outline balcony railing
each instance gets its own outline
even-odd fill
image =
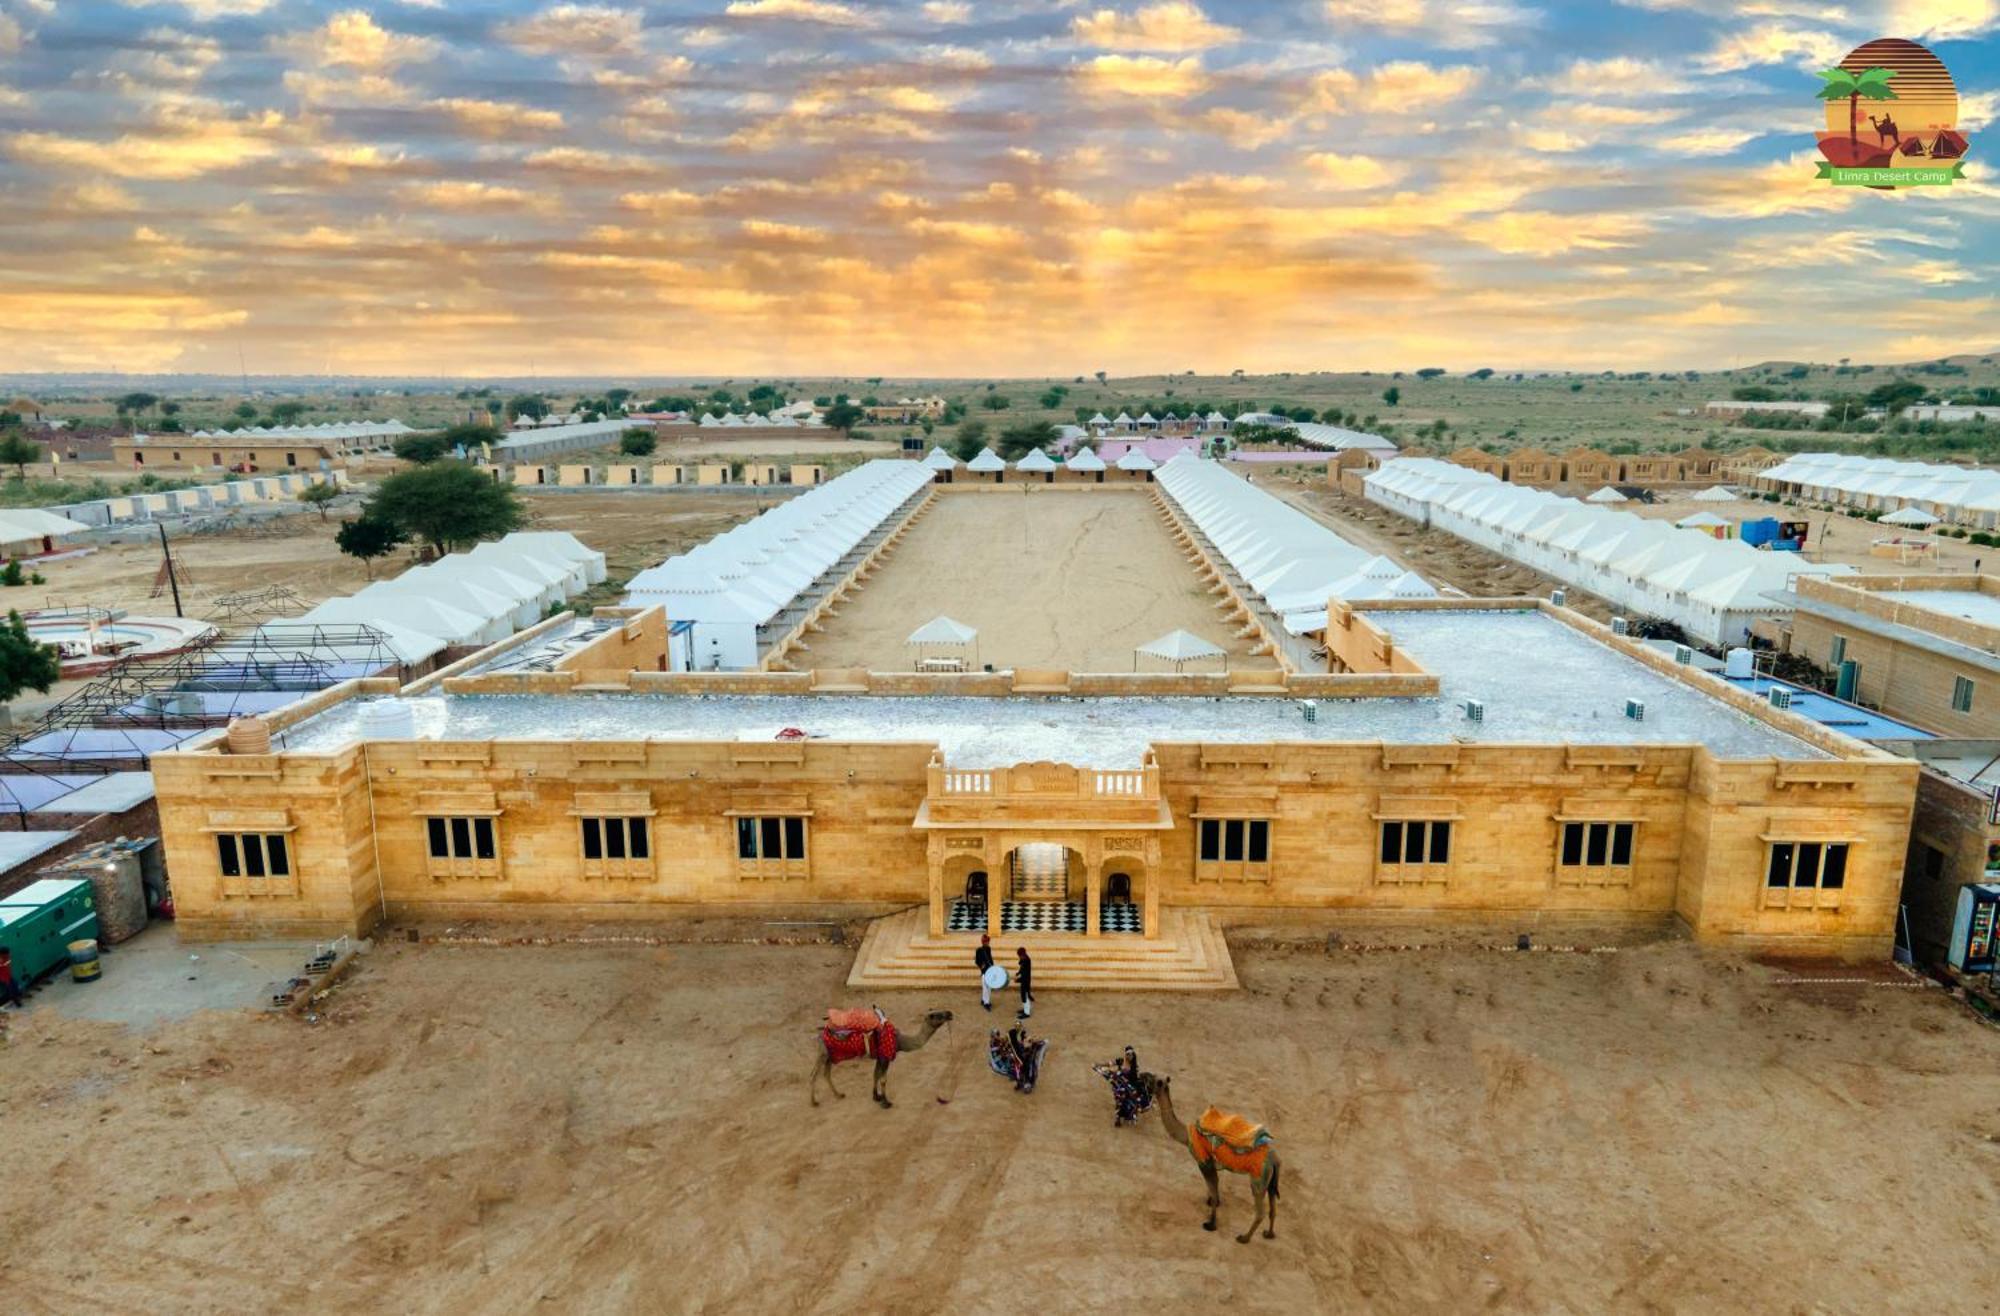
[[[1025,764],[1009,769],[967,769],[946,767],[939,754],[929,764],[929,793],[933,799],[963,800],[1112,801],[1148,802],[1160,799],[1159,770],[1149,753],[1147,762],[1139,769],[1090,769],[1061,764]]]

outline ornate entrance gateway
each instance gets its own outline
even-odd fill
[[[934,936],[981,931],[1102,934],[1135,932],[1157,938],[1160,925],[1156,874],[1159,864],[1159,834],[1173,827],[1170,810],[1159,792],[1157,765],[1149,759],[1139,770],[1097,770],[1050,762],[1026,763],[998,770],[948,768],[939,755],[932,760],[928,795],[912,824],[927,837],[930,933]]]

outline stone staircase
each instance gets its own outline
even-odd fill
[[[1161,937],[1152,939],[1127,934],[1092,937],[1076,934],[1020,933],[994,939],[996,960],[1011,970],[1014,946],[1025,946],[1034,962],[1036,988],[1053,990],[1196,991],[1233,991],[1239,986],[1224,936],[1205,911],[1170,907],[1161,911]],[[929,935],[928,911],[916,909],[874,921],[868,928],[847,981],[854,988],[957,987],[971,993],[978,989],[972,963],[978,939],[974,934]]]

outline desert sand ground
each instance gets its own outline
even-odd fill
[[[978,630],[978,660],[996,667],[1057,667],[1084,672],[1133,671],[1134,648],[1181,628],[1227,649],[1231,666],[1271,667],[1269,657],[1252,658],[1246,641],[1237,639],[1169,537],[1150,497],[1139,491],[1065,493],[1036,489],[1028,493],[942,495],[897,549],[885,569],[842,605],[823,633],[809,637],[811,664],[818,667],[867,666],[877,670],[908,670],[914,657],[904,640],[914,629],[943,613]]]
[[[1245,991],[1220,997],[1046,993],[1033,1021],[1053,1046],[1039,1090],[1018,1096],[975,1055],[989,1021],[970,989],[879,996],[899,1021],[940,1005],[959,1011],[951,1031],[891,1068],[892,1110],[871,1104],[864,1071],[843,1067],[845,1100],[806,1105],[814,1021],[829,1003],[859,1003],[842,987],[851,952],[831,945],[443,946],[384,940],[314,1023],[218,1009],[137,1027],[69,1018],[37,1000],[0,1053],[10,1191],[0,1198],[0,1286],[21,1310],[458,1312],[1583,1311],[1980,1311],[1995,1273],[1987,1224],[2000,1204],[2000,1035],[1892,968],[1777,969],[1674,942],[1527,954],[1460,943],[1414,950],[1325,949],[1317,934],[1288,940],[1235,936]],[[1220,1234],[1202,1233],[1202,1181],[1156,1119],[1116,1130],[1105,1086],[1087,1066],[1130,1042],[1148,1070],[1171,1074],[1183,1118],[1216,1101],[1269,1123],[1284,1161],[1276,1240],[1236,1244],[1251,1215],[1246,1183],[1225,1178]]]

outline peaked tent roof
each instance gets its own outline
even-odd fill
[[[1690,501],[1703,502],[1714,502],[1735,501],[1739,498],[1735,491],[1725,486],[1714,486],[1695,493],[1690,496]]]
[[[1176,662],[1223,656],[1223,649],[1185,630],[1177,629],[1147,644],[1137,647],[1139,653]]]
[[[976,629],[944,615],[940,615],[916,629],[907,638],[906,643],[912,645],[935,644],[963,644],[971,642],[977,635]]]
[[[1157,469],[1158,464],[1140,448],[1135,446],[1127,449],[1117,460],[1115,464],[1120,469],[1126,471],[1149,471]]]
[[[1107,467],[1105,462],[1087,446],[1080,449],[1066,460],[1065,464],[1070,470],[1088,473],[1105,471]]]
[[[1679,528],[1695,528],[1702,527],[1711,528],[1727,526],[1729,521],[1710,512],[1698,511],[1680,519],[1674,523]]]
[[[985,448],[966,464],[969,471],[985,473],[1006,471],[1007,463],[990,448]]]
[[[1050,472],[1056,470],[1056,462],[1040,449],[1035,449],[1023,456],[1016,464],[1016,468],[1021,471],[1039,473]]]
[[[1904,507],[1894,512],[1885,515],[1880,518],[1881,523],[1902,526],[1920,527],[1936,524],[1937,518],[1913,505]]]
[[[1598,489],[1587,497],[1584,501],[1595,504],[1606,504],[1621,503],[1629,501],[1627,497],[1614,488],[1608,485]]]
[[[935,470],[954,470],[958,464],[955,458],[941,447],[934,446],[923,460],[922,464],[928,469]]]

